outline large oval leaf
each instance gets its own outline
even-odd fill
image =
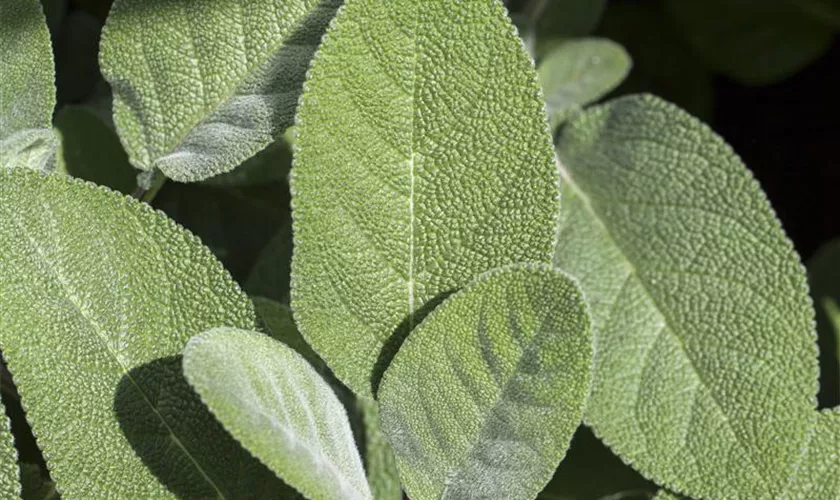
[[[551,478],[581,420],[591,378],[593,348],[587,307],[575,282],[566,275],[547,266],[528,265],[505,268],[487,273],[440,305],[413,331],[385,374],[380,393],[382,425],[392,444],[407,493],[414,500],[483,498],[534,499]]]
[[[59,176],[44,176],[28,170],[0,171],[0,346],[17,383],[24,406],[59,491],[74,498],[141,497],[279,496],[283,484],[232,440],[207,410],[182,377],[179,354],[192,335],[218,325],[255,328],[254,308],[209,251],[193,236],[146,205],[93,185]]]
[[[45,170],[52,167],[52,161],[58,142],[51,130],[51,120],[56,101],[54,81],[55,77],[52,48],[45,18],[39,2],[32,0],[4,0],[0,8],[0,96],[0,168],[24,167]]]
[[[18,464],[18,454],[14,445],[14,440],[9,419],[6,415],[5,406],[0,401],[0,497],[5,498],[16,498],[20,496],[21,492],[20,472]]]
[[[116,0],[103,33],[101,51],[102,70],[114,92],[114,121],[134,167],[146,170],[159,169],[171,178],[182,181],[201,180],[232,169],[267,146],[291,124],[309,61],[326,26],[341,0],[214,0],[182,1]]]
[[[305,358],[291,348],[267,335],[228,328],[221,328],[209,331],[190,340],[184,352],[184,369],[187,379],[228,431],[250,451],[286,481],[312,500],[349,499],[372,499],[345,409],[331,388]]]
[[[816,414],[814,404],[818,377],[812,309],[801,263],[758,185],[731,149],[708,128],[676,107],[651,97],[630,97],[593,109],[568,124],[557,147],[562,165],[564,206],[554,263],[579,278],[592,307],[597,347],[595,380],[586,418],[598,435],[641,472],[676,491],[702,498],[819,498],[793,492],[808,487],[823,488],[816,480],[824,467],[839,472],[840,462],[828,454],[804,453],[829,416]]]
[[[478,0],[469,2],[349,0],[334,22],[314,60],[298,114],[300,128],[292,177],[295,243],[292,302],[301,332],[343,381],[359,394],[368,395],[401,340],[430,305],[489,269],[517,262],[550,260],[558,208],[557,179],[547,122],[533,66],[499,0]]]

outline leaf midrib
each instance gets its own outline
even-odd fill
[[[175,444],[193,464],[199,473],[216,492],[219,498],[224,499],[226,498],[220,489],[204,470],[193,455],[187,449],[157,409],[151,402],[146,394],[133,378],[129,371],[109,345],[105,335],[100,325],[86,313],[74,289],[66,280],[63,275],[44,254],[43,250],[33,238],[25,226],[14,217],[9,219],[19,228],[29,244],[50,273],[67,295],[67,300],[78,312],[81,317],[89,324],[105,347],[106,352],[111,356],[125,376],[131,383],[142,397],[145,402],[162,424]],[[47,203],[44,208],[50,212],[50,219],[56,220],[51,204]]]
[[[732,426],[729,415],[725,411],[706,381],[697,368],[692,358],[689,354],[683,340],[678,334],[669,315],[664,312],[662,307],[654,297],[644,280],[640,279],[636,266],[625,253],[623,249],[618,243],[606,222],[601,218],[592,205],[589,197],[583,189],[575,183],[570,172],[557,159],[557,167],[562,179],[580,199],[586,210],[601,228],[611,243],[623,258],[624,262],[629,266],[629,274],[627,279],[635,278],[645,296],[650,302],[663,320],[663,325],[677,341],[680,348],[692,371],[701,385],[705,389],[723,417],[725,423],[736,442],[740,444],[762,484],[767,485],[772,484],[764,475],[749,447]],[[766,494],[773,496],[769,490],[765,490]]]

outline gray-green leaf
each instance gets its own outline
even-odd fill
[[[346,412],[331,388],[303,357],[286,345],[263,334],[228,328],[211,330],[190,340],[184,352],[184,371],[188,380],[226,429],[250,451],[284,480],[312,500],[353,499],[372,499]]]
[[[553,126],[559,125],[569,112],[579,109],[600,99],[619,85],[627,77],[632,65],[630,57],[621,46],[607,39],[593,38],[566,40],[553,47],[541,61],[538,69],[541,84],[545,95],[546,107]]]
[[[840,431],[840,426],[824,430],[826,418],[815,412],[817,370],[813,314],[801,263],[755,180],[728,146],[707,127],[674,106],[652,97],[639,96],[617,100],[584,113],[566,126],[558,146],[562,174],[564,207],[554,263],[579,278],[592,308],[597,349],[595,377],[585,420],[605,442],[639,471],[674,490],[702,498],[819,498],[800,494],[808,488],[823,488],[817,481],[825,469],[839,473],[837,455],[813,453],[816,434]]]
[[[130,495],[139,498],[245,496],[262,498],[279,496],[284,485],[228,436],[182,377],[180,355],[190,336],[218,325],[255,328],[254,308],[211,254],[195,237],[146,205],[100,187],[66,177],[21,170],[0,171],[0,345],[19,390],[24,407],[58,489],[69,497],[91,499]]]
[[[477,0],[468,2],[349,0],[331,26],[313,63],[298,115],[299,129],[292,179],[295,246],[292,267],[292,302],[301,332],[337,374],[356,394],[370,395],[402,339],[432,305],[489,269],[517,262],[549,262],[559,204],[551,139],[533,64],[499,0]]]
[[[361,418],[363,430],[364,446],[364,459],[368,480],[375,500],[403,500],[403,493],[395,458],[390,444],[381,428],[381,423],[379,403],[371,398],[360,396],[356,398],[356,409]]]
[[[54,84],[55,74],[50,36],[40,3],[36,0],[4,0],[0,8],[0,106],[0,168],[14,168],[21,167],[39,170],[52,169],[52,162],[58,142],[52,131],[51,120],[56,101]]]
[[[435,309],[408,338],[384,376],[380,393],[382,427],[391,440],[405,489],[413,500],[490,498],[533,499],[541,491],[564,456],[574,432],[579,426],[590,385],[593,350],[587,307],[577,284],[563,273],[543,265],[524,265],[495,270],[483,275]]]
[[[197,181],[231,170],[266,147],[291,124],[309,61],[326,26],[340,4],[340,0],[216,0],[180,1],[116,0],[103,33],[101,48],[102,71],[114,91],[114,117],[117,128],[134,166],[144,170],[161,169],[167,176],[180,181]]]
[[[5,498],[16,498],[20,496],[21,490],[20,473],[18,463],[18,454],[15,448],[13,436],[11,432],[11,425],[6,413],[4,405],[0,401],[0,497]]]

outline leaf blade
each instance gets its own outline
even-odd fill
[[[390,438],[407,495],[418,500],[444,498],[534,498],[543,489],[563,457],[582,416],[591,378],[593,348],[587,308],[574,280],[544,265],[521,265],[490,271],[445,301],[414,330],[385,374],[380,393],[382,428]]]
[[[184,371],[190,383],[231,434],[283,479],[313,500],[339,498],[372,499],[345,410],[331,388],[303,357],[286,345],[263,334],[227,328],[211,330],[189,340],[184,355]]]
[[[551,141],[533,65],[498,0],[459,3],[410,1],[385,3],[368,0],[349,0],[338,15],[313,62],[297,118],[300,125],[292,174],[294,245],[292,303],[301,332],[338,375],[355,393],[369,397],[376,389],[381,371],[425,309],[481,272],[518,261],[548,261],[558,207]],[[491,112],[503,102],[508,113]]]

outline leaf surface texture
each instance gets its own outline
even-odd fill
[[[103,32],[101,55],[102,71],[114,92],[114,121],[131,160],[135,167],[145,170],[160,169],[169,177],[181,181],[197,181],[231,170],[266,147],[291,124],[309,61],[325,28],[340,3],[336,0],[204,0],[184,2],[136,0],[116,0]]]
[[[545,114],[533,65],[499,1],[479,0],[469,2],[349,0],[335,19],[313,61],[298,113],[299,128],[292,178],[295,248],[292,266],[292,303],[301,332],[343,381],[359,395],[372,395],[380,374],[402,340],[428,308],[482,272],[514,262],[549,262],[558,208],[557,178]]]
[[[239,497],[275,498],[285,487],[235,442],[214,419],[182,377],[180,354],[192,335],[218,325],[255,328],[254,307],[198,239],[146,205],[89,183],[20,169],[0,173],[0,345],[18,387],[24,407],[59,491],[71,498]]]
[[[578,277],[591,304],[597,349],[595,377],[585,419],[602,439],[641,472],[673,490],[703,498],[819,498],[802,493],[809,488],[835,488],[834,483],[821,487],[817,476],[840,466],[835,454],[814,454],[815,432],[836,437],[840,428],[825,425],[829,417],[815,412],[817,370],[813,315],[802,266],[759,186],[729,147],[707,127],[669,103],[647,96],[633,96],[595,108],[566,125],[558,147],[562,176],[564,206],[554,264]]]
[[[563,458],[582,417],[591,377],[593,347],[588,313],[582,294],[574,281],[559,271],[540,265],[523,265],[491,271],[446,300],[427,317],[409,337],[384,375],[380,394],[382,427],[391,441],[406,492],[411,499],[477,499],[482,498],[533,499],[542,490]]]
[[[249,450],[287,482],[312,500],[349,499],[372,499],[345,409],[331,388],[306,359],[284,344],[264,334],[227,328],[214,329],[192,339],[185,348],[184,371],[190,383],[229,432]]]

